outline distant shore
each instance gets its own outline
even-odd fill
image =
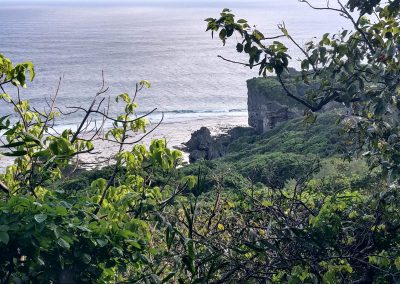
[[[148,146],[153,139],[166,139],[168,147],[180,150],[183,148],[183,143],[187,142],[190,138],[192,133],[202,127],[208,127],[213,135],[216,135],[227,132],[228,130],[237,126],[248,126],[247,122],[248,118],[247,113],[243,113],[243,116],[234,116],[224,115],[212,117],[202,117],[196,118],[192,117],[187,120],[183,120],[175,122],[168,122],[162,123],[152,132],[141,141],[138,143]],[[92,153],[79,155],[80,167],[83,168],[89,169],[106,166],[110,163],[113,163],[112,159],[119,146],[113,143],[101,140],[96,140],[94,143],[95,148]],[[6,166],[12,164],[13,158],[2,156],[1,161],[0,172],[4,172]],[[157,121],[153,121],[147,128],[148,132],[157,125]],[[137,140],[144,134],[136,136]],[[184,154],[186,163],[188,159]],[[130,145],[124,148],[129,149]]]
[[[148,146],[153,139],[166,139],[168,147],[180,150],[183,148],[183,143],[187,142],[190,138],[192,133],[202,127],[208,127],[213,135],[224,133],[228,130],[237,126],[248,126],[247,122],[248,118],[247,113],[242,116],[226,116],[210,117],[192,118],[188,120],[176,122],[162,123],[152,132],[143,139],[140,143]],[[103,161],[112,157],[116,153],[118,146],[114,143],[98,140],[95,143],[95,149],[93,154],[85,154],[79,156],[79,160],[85,162],[87,168],[93,168],[96,164],[102,166]],[[157,123],[155,122],[147,127],[150,131]],[[185,155],[185,162],[189,161],[187,155]],[[138,135],[139,138],[144,135]],[[126,146],[127,150],[130,146]]]

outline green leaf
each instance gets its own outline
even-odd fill
[[[58,245],[63,248],[68,249],[70,248],[70,244],[62,238],[60,238],[57,242]]]
[[[11,98],[9,94],[5,93],[1,94],[0,95],[0,99],[3,99],[8,102],[11,102]]]
[[[227,33],[226,29],[222,29],[219,34],[219,38],[222,40],[226,40],[225,39],[227,35]]]
[[[145,86],[145,87],[149,89],[151,87],[151,83],[150,82],[146,80],[142,80],[141,82],[140,80],[140,84]]]
[[[107,245],[108,241],[103,239],[98,239],[96,240],[97,244],[101,247],[105,247],[103,246]]]
[[[141,245],[137,242],[133,240],[127,240],[127,243],[133,246],[138,249],[141,249]]]
[[[253,35],[257,40],[263,40],[265,38],[263,34],[259,31],[258,30],[254,30]]]
[[[34,66],[32,62],[25,62],[26,68],[29,71],[30,75],[30,81],[32,82],[34,80],[35,76],[36,75]]]
[[[162,283],[166,283],[171,279],[173,278],[176,273],[177,272],[172,272],[168,274],[161,282]]]
[[[47,215],[45,214],[38,214],[34,216],[34,218],[36,221],[36,222],[40,223],[44,222],[47,218]]]
[[[46,265],[45,264],[44,260],[39,257],[37,259],[38,264],[42,266]]]
[[[121,99],[126,103],[130,103],[131,100],[128,94],[126,93],[122,93],[124,94],[121,94],[116,97],[116,100],[118,103],[119,99]]]
[[[97,190],[103,190],[105,187],[107,183],[107,182],[104,178],[100,178],[96,180],[91,183],[91,188]]]
[[[84,232],[91,232],[91,230],[84,226],[77,226],[78,229]]]
[[[25,144],[25,142],[13,142],[15,143],[11,143],[4,145],[0,146],[0,148],[12,148],[21,146]]]
[[[400,272],[400,257],[397,257],[395,260],[395,265],[398,271],[399,270]]]
[[[32,156],[35,157],[47,157],[51,155],[51,151],[49,150],[42,150],[44,151],[39,151],[34,153]]]
[[[34,142],[38,145],[40,145],[43,143],[38,138],[33,135],[29,133],[23,132],[24,138],[22,139],[26,142]]]
[[[236,50],[241,53],[243,50],[244,49],[243,45],[244,44],[238,43],[236,47]]]
[[[143,254],[140,254],[139,257],[145,264],[149,264],[150,262],[148,258]]]
[[[27,153],[27,151],[23,150],[19,151],[16,151],[4,153],[2,153],[2,155],[10,157],[16,157],[25,156]]]
[[[89,264],[91,261],[91,256],[89,254],[85,253],[84,253],[81,258],[82,262],[86,263],[84,264]]]

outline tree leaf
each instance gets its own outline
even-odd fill
[[[146,80],[142,80],[141,82],[140,80],[140,84],[145,86],[145,87],[149,89],[150,87],[151,89],[151,83],[150,82]]]
[[[70,244],[62,238],[60,238],[57,242],[58,245],[63,248],[68,249],[70,248]]]
[[[172,272],[168,274],[161,282],[162,283],[166,283],[173,277],[175,277],[173,276],[177,273],[176,272]]]
[[[5,145],[1,145],[0,148],[12,148],[24,145],[26,143],[24,142],[13,142],[15,143],[10,143]]]
[[[243,48],[243,44],[239,43],[238,43],[236,47],[237,51],[241,53],[242,52],[244,47]]]
[[[47,218],[47,215],[45,214],[38,214],[34,216],[34,218],[36,221],[36,222],[40,223],[44,222]]]
[[[23,156],[27,154],[27,151],[23,150],[21,151],[16,151],[4,153],[2,153],[2,155],[10,157],[16,157]]]

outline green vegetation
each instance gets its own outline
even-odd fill
[[[285,106],[291,107],[295,107],[301,109],[305,107],[295,101],[289,97],[285,95],[285,92],[277,78],[269,76],[262,78],[254,78],[247,81],[247,85],[249,92],[258,93],[263,94],[268,100],[277,102]],[[304,95],[308,87],[308,86],[297,79],[288,79],[287,88],[293,93]]]
[[[15,64],[0,54],[0,85],[2,102],[9,106],[13,115],[0,118],[3,155],[14,157],[14,162],[0,177],[0,283],[308,283],[398,283],[400,279],[400,222],[399,165],[398,86],[400,52],[399,1],[363,1],[349,0],[346,6],[338,2],[339,8],[324,7],[341,14],[353,23],[355,31],[332,36],[326,34],[319,43],[308,43],[302,51],[305,56],[302,66],[302,81],[310,87],[302,98],[293,94],[287,84],[291,79],[284,76],[290,59],[285,46],[277,41],[267,44],[270,40],[242,19],[237,21],[228,9],[223,10],[219,19],[207,18],[208,30],[218,33],[223,42],[235,34],[244,40],[237,44],[237,51],[249,55],[249,67],[259,66],[261,75],[274,70],[284,95],[304,106],[306,118],[290,121],[261,136],[243,137],[230,144],[226,157],[179,168],[181,153],[169,149],[163,140],[152,141],[148,148],[129,138],[146,132],[146,116],[136,117],[137,98],[143,88],[151,88],[148,81],[138,82],[133,95],[120,94],[115,101],[121,104],[121,114],[112,118],[103,110],[105,88],[99,91],[88,108],[71,107],[72,112],[82,113],[82,121],[77,130],[68,129],[56,136],[52,130],[53,121],[64,114],[57,111],[55,94],[47,110],[39,111],[30,107],[29,101],[20,96],[19,89],[27,86],[27,76],[31,82],[35,74],[32,63]],[[78,155],[93,152],[95,136],[118,145],[113,164],[103,169],[87,172],[73,172],[79,162]],[[331,102],[343,103],[352,108],[352,115],[339,116],[332,111],[316,116],[315,112]],[[103,124],[93,131],[89,131],[88,122],[94,114],[112,123],[112,127],[104,131]],[[296,43],[285,28],[281,26],[282,36]],[[379,17],[374,23],[371,14]]]
[[[302,118],[292,120],[288,123],[283,124],[259,136],[243,137],[237,140],[228,147],[228,154],[232,156],[236,160],[235,154],[246,156],[250,154],[262,154],[270,152],[296,153],[306,155],[318,155],[324,157],[330,156],[338,152],[344,137],[340,137],[340,128],[336,123],[340,117],[332,112],[320,115],[317,124],[306,124]],[[243,144],[247,146],[243,148]]]
[[[322,158],[326,158],[339,155],[343,145],[343,137],[340,137],[340,128],[335,124],[338,118],[338,116],[330,112],[321,115],[317,123],[313,124],[308,124],[301,118],[290,121],[275,128],[261,135],[245,136],[234,141],[227,147],[227,154],[222,158],[205,164],[213,165],[213,168],[228,168],[237,174],[243,179],[255,183],[260,182],[271,188],[281,188],[289,180],[301,177],[306,171]],[[193,165],[188,168],[194,168],[191,174],[195,174],[197,165]]]

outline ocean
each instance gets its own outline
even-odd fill
[[[211,3],[193,2],[146,4],[80,4],[47,5],[43,4],[7,5],[0,6],[0,18],[3,24],[0,30],[0,52],[16,62],[30,60],[35,64],[37,75],[33,83],[29,83],[27,89],[22,91],[22,97],[29,99],[35,108],[43,109],[47,98],[55,93],[59,78],[63,77],[58,99],[58,106],[87,106],[101,85],[103,70],[110,97],[126,92],[133,94],[135,82],[145,79],[152,83],[152,88],[139,95],[140,114],[157,107],[152,119],[157,120],[164,111],[166,122],[187,121],[200,117],[237,116],[246,115],[247,95],[246,80],[259,75],[256,70],[250,70],[241,66],[222,61],[217,54],[231,59],[245,61],[245,57],[235,52],[236,40],[232,38],[224,48],[219,39],[212,39],[210,33],[205,32],[205,18],[218,16],[227,3],[215,1]],[[246,18],[266,35],[270,36],[278,34],[277,25],[284,21],[289,31],[300,43],[304,43],[327,32],[336,32],[349,24],[333,12],[315,11],[296,0],[266,0],[261,3],[243,2],[233,2],[230,7],[239,18]],[[76,125],[80,116],[76,114],[57,120],[58,127],[63,128]],[[3,102],[0,106],[0,115],[8,114],[10,110]],[[301,54],[288,44],[294,59],[299,58]],[[112,104],[110,114],[117,115],[120,106]],[[295,60],[293,67],[299,66]]]

